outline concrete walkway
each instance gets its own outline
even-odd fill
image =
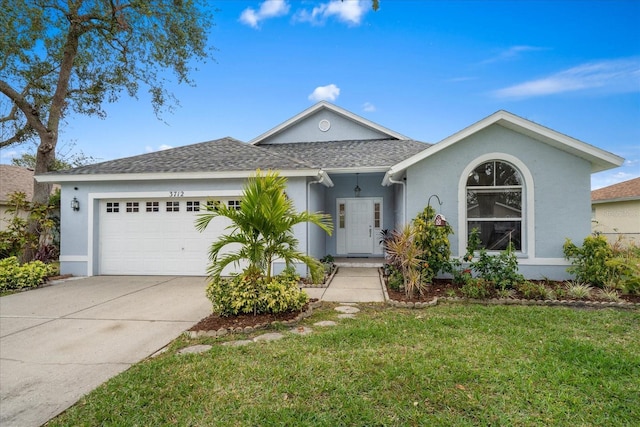
[[[384,302],[385,300],[382,284],[378,272],[378,268],[372,267],[338,267],[338,270],[327,288],[303,288],[311,298],[317,298],[323,301],[336,302]]]
[[[206,279],[197,277],[128,277],[99,276],[74,280],[0,298],[0,425],[28,427],[41,425],[73,404],[84,395],[112,377],[159,350],[204,317],[211,313],[211,304],[205,295]]]

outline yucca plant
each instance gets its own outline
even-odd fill
[[[408,223],[401,231],[394,230],[391,236],[386,242],[385,246],[387,259],[389,263],[402,273],[405,293],[409,298],[417,293],[422,295],[425,286],[422,282],[419,268],[421,261],[422,250],[416,244],[414,227]]]

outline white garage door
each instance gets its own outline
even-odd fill
[[[208,252],[210,246],[220,234],[229,231],[224,229],[231,223],[225,218],[218,217],[212,220],[204,232],[198,232],[195,228],[194,222],[205,200],[154,199],[150,200],[104,200],[100,201],[99,228],[99,273],[105,275],[189,275],[204,276],[209,263]],[[239,206],[239,200],[225,200],[231,206]],[[234,270],[232,265],[224,271],[225,275]]]

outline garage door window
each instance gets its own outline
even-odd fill
[[[127,202],[126,205],[126,212],[129,213],[135,213],[139,212],[139,202]]]
[[[187,201],[186,204],[186,210],[189,212],[198,212],[200,209],[200,202],[198,201]]]
[[[146,212],[159,212],[159,202],[146,202]]]
[[[179,202],[175,201],[169,201],[167,202],[166,203],[166,211],[169,212],[179,212]]]
[[[109,213],[118,213],[119,211],[119,202],[107,202],[106,207],[106,212]]]
[[[229,208],[237,210],[240,210],[240,200],[229,200],[228,204]]]

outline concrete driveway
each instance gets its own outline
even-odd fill
[[[211,312],[211,305],[205,295],[205,277],[127,277],[99,276],[66,281],[46,287],[0,298],[0,426],[39,426],[66,409],[97,386],[160,349]]]

